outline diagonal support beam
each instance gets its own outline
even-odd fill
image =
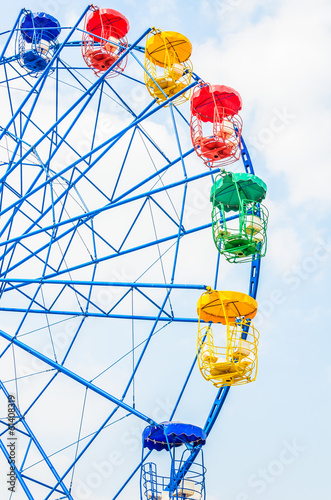
[[[0,337],[1,337],[25,351],[72,379],[108,400],[136,416],[151,425],[159,425],[154,420],[143,414],[95,385],[83,378],[79,376],[70,370],[56,362],[46,356],[20,341],[16,338],[11,336],[0,329]]]

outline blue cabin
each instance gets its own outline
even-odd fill
[[[176,422],[164,422],[158,426],[150,426],[146,427],[143,433],[143,447],[152,450],[160,451],[165,450],[169,452],[170,466],[163,475],[164,466],[164,462],[160,464],[153,462],[149,462],[142,465],[141,485],[144,498],[148,500],[170,500],[175,499],[204,500],[205,496],[205,468],[203,464],[203,454],[201,448],[206,443],[206,435],[203,429],[193,425]],[[181,446],[185,447],[184,451],[176,456],[176,449]],[[197,460],[197,454],[200,454],[200,461]]]
[[[60,23],[52,16],[43,12],[33,13],[29,11],[24,16],[20,25],[20,29],[17,41],[17,54],[20,65],[30,72],[30,76],[38,76],[46,67],[51,60],[57,48],[58,44],[57,39],[61,31]]]

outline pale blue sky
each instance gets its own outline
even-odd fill
[[[313,5],[306,0],[251,0],[207,0],[184,2],[177,0],[162,3],[154,1],[114,0],[111,4],[103,5],[121,11],[129,20],[131,28],[128,37],[131,43],[146,29],[151,26],[183,33],[193,42],[192,60],[195,73],[211,83],[233,86],[243,97],[243,135],[250,150],[256,173],[267,183],[268,191],[265,203],[270,211],[267,257],[263,258],[258,296],[259,312],[255,322],[261,334],[258,377],[254,383],[232,389],[205,448],[207,500],[310,500],[312,496],[325,500],[331,495],[330,465],[331,365],[328,351],[331,347],[327,322],[329,312],[331,239],[329,215],[330,205],[330,103],[331,73],[329,62],[329,50],[331,42],[331,4],[326,0],[316,0]],[[83,1],[31,0],[25,7],[34,11],[48,11],[63,24],[70,25],[85,8]],[[189,387],[186,405],[180,410],[180,419],[202,425],[208,402],[196,400],[194,386]],[[225,266],[221,289],[230,289],[234,286],[246,293],[248,288],[248,268],[244,266]],[[7,5],[1,19],[1,31],[11,27],[21,7],[19,0]],[[117,452],[123,446],[125,461],[116,467],[116,477],[124,477],[129,467],[130,449],[121,440],[116,446]],[[111,478],[90,496],[94,500],[106,500]],[[157,409],[173,396],[170,387],[154,405]],[[208,386],[208,396],[217,390]],[[191,341],[195,345],[195,331]]]

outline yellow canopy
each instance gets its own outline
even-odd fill
[[[164,66],[167,59],[167,53],[170,53],[174,58],[173,63],[182,63],[189,59],[192,51],[192,44],[185,36],[179,33],[170,31],[161,31],[153,35],[147,40],[146,47],[146,56],[159,66]]]
[[[211,291],[203,294],[200,298],[197,304],[197,311],[200,319],[204,320],[206,322],[221,323],[225,325],[228,322],[233,323],[239,317],[243,317],[251,319],[255,317],[257,310],[257,303],[255,299],[244,293],[229,291]]]

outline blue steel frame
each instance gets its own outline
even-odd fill
[[[189,120],[171,103],[176,97],[198,83],[201,79],[194,73],[192,83],[178,94],[158,105],[152,99],[143,110],[136,112],[118,90],[105,79],[115,65],[111,66],[103,75],[92,83],[84,76],[92,71],[83,65],[75,67],[64,62],[65,50],[80,47],[80,41],[71,38],[81,36],[80,24],[91,6],[87,6],[73,27],[62,27],[64,40],[43,72],[34,81],[16,64],[17,55],[8,54],[11,41],[17,32],[20,20],[26,11],[22,9],[11,31],[3,32],[0,36],[8,35],[0,59],[3,76],[0,85],[6,87],[10,114],[8,122],[0,127],[0,141],[8,147],[8,160],[0,163],[0,214],[2,222],[0,229],[0,312],[19,316],[18,326],[10,333],[0,330],[0,336],[5,346],[0,353],[0,360],[12,349],[16,348],[45,363],[52,375],[43,388],[25,408],[15,405],[16,431],[26,438],[27,444],[24,457],[20,464],[13,463],[7,451],[5,437],[9,425],[3,416],[0,420],[0,447],[6,459],[12,466],[26,498],[33,499],[30,485],[39,485],[44,499],[63,498],[72,499],[72,481],[76,464],[106,427],[110,425],[118,410],[124,411],[126,416],[133,415],[149,424],[158,425],[151,417],[136,409],[134,399],[132,405],[124,401],[134,384],[135,378],[148,347],[158,328],[177,323],[198,323],[197,317],[182,317],[174,313],[170,301],[172,290],[207,290],[206,284],[176,283],[176,269],[182,238],[210,229],[211,223],[184,228],[187,188],[206,178],[213,178],[221,169],[205,170],[201,164],[201,173],[193,175],[188,174],[187,163],[194,149],[184,150],[178,124],[189,126]],[[71,465],[60,473],[53,464],[49,455],[28,424],[29,412],[39,401],[50,385],[59,375],[67,377],[115,406],[97,430],[87,437],[88,441],[77,451]],[[66,367],[66,362],[86,320],[93,317],[153,322],[138,358],[134,360],[132,372],[121,397],[117,397]],[[174,252],[169,279],[157,283],[136,280],[120,281],[96,279],[98,265],[132,254],[132,259],[141,251],[153,247],[158,249],[160,263],[170,247]],[[19,338],[26,321],[31,315],[41,315],[46,318],[51,332],[49,317],[79,318],[79,324],[61,362],[44,354]],[[162,159],[163,165],[119,194],[119,186],[137,133]],[[127,242],[145,208],[149,204],[161,211],[173,228],[166,236],[156,237],[141,244],[128,246]],[[124,137],[130,137],[112,193],[107,195],[93,180],[90,174],[108,155]],[[141,125],[168,105],[178,157],[170,159]],[[99,233],[96,222],[102,214],[138,205],[136,213],[120,244],[113,244]],[[96,137],[105,93],[120,106],[130,119],[128,124],[97,145]],[[96,99],[97,103],[90,150],[82,155],[71,139],[71,133],[76,130],[81,119]],[[51,71],[55,85],[54,120],[46,130],[38,123],[40,97],[46,93]],[[155,307],[155,314],[120,313],[115,310],[128,295],[137,293]],[[91,236],[90,259],[67,265],[66,260],[74,241],[83,230]],[[59,103],[60,87],[64,73],[76,83],[82,94],[63,112]],[[91,296],[98,287],[122,288],[125,292],[110,310],[100,306]],[[50,472],[51,480],[38,479],[24,469],[32,445]],[[229,387],[219,389],[203,428],[209,436],[229,392]],[[86,183],[102,198],[98,208],[88,209],[79,191],[82,182]],[[139,45],[152,28],[145,31],[119,58],[128,57],[143,68],[138,56],[144,52],[144,47]],[[249,294],[256,299],[260,270],[260,259],[252,261],[249,286]],[[177,212],[168,210],[157,197],[163,193],[170,199],[177,189],[183,189]],[[68,148],[76,159],[58,169],[52,166],[62,148]],[[36,261],[43,267],[39,277],[17,277],[21,269],[27,269]],[[196,364],[195,357],[169,419],[173,419]],[[76,308],[64,308],[57,305],[68,290],[77,298]],[[255,173],[246,146],[242,138],[241,153],[245,171]],[[199,447],[192,449],[190,457],[182,467],[178,479],[182,478],[200,451]],[[148,451],[113,498],[117,498],[150,454]],[[78,200],[80,211],[71,216],[65,211],[72,195]],[[171,182],[163,182],[162,177],[175,166],[182,177]],[[26,94],[21,103],[17,104],[14,87],[20,83],[24,86]],[[62,244],[62,256],[59,263],[52,263],[52,251],[55,246]],[[118,78],[144,86],[142,75],[141,81],[126,72]],[[56,289],[52,304],[45,305],[44,293]],[[9,398],[8,381],[0,381],[2,397]],[[76,279],[71,276],[88,269],[91,273],[89,279]],[[218,253],[213,288],[217,288],[220,260]],[[15,302],[6,301],[13,293],[24,301],[21,306]],[[160,302],[153,296],[155,290],[164,290],[164,297]],[[39,147],[48,149],[47,161],[42,161]],[[34,177],[25,178],[25,169],[32,167],[35,172]],[[26,223],[20,233],[15,226],[17,218]],[[107,248],[105,254],[99,255],[98,246],[101,241]],[[61,183],[60,195],[53,187]],[[32,128],[35,134],[35,141],[28,134]],[[79,435],[77,443],[82,444],[84,440]],[[171,245],[161,253],[164,244]]]

